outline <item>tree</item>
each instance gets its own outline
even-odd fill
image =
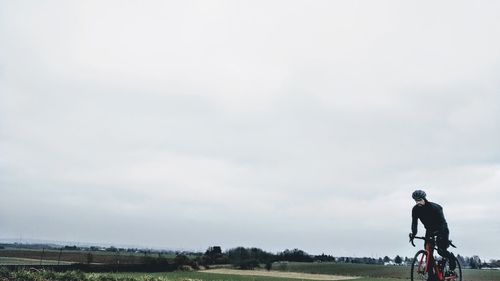
[[[394,260],[396,264],[401,264],[403,260],[402,259],[399,255],[397,255]]]
[[[220,246],[214,246],[208,248],[205,253],[201,259],[202,260],[202,264],[206,265],[217,264],[224,264],[228,262],[227,258],[222,252],[222,250]]]
[[[187,265],[191,265],[191,261],[187,256],[182,254],[178,254],[174,259],[175,264],[179,267],[177,268],[182,268],[182,267]]]
[[[236,267],[242,269],[251,269],[255,268],[258,264],[258,263],[255,259],[251,257],[251,251],[243,247],[239,247],[232,249],[228,250],[228,258],[231,264]]]
[[[284,261],[304,262],[313,262],[313,258],[310,255],[303,251],[298,249],[289,250],[287,249],[278,255],[279,259],[279,260]]]
[[[206,250],[205,255],[211,257],[215,259],[216,258],[222,255],[222,250],[220,246],[212,246],[214,247],[210,247]]]
[[[482,267],[482,263],[480,258],[478,258],[480,257],[476,255],[472,257],[471,256],[469,263],[471,268],[474,269],[480,269]]]
[[[383,259],[384,263],[389,262],[392,260],[387,256],[386,255]]]
[[[111,246],[107,248],[106,247],[106,251],[111,252],[118,252],[118,249],[116,248],[117,247]]]
[[[316,261],[327,262],[335,262],[335,258],[334,257],[330,255],[326,255],[323,253],[322,255],[318,255],[314,256],[314,260]]]
[[[272,266],[272,262],[276,260],[275,256],[272,254],[264,251],[258,248],[251,248],[237,247],[227,251],[227,256],[228,260],[232,265],[241,269],[252,269],[259,266],[260,263],[264,263],[264,264]]]

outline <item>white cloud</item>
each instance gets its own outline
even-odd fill
[[[0,8],[0,123],[0,182],[2,190],[0,201],[0,236],[30,236],[46,238],[203,248],[217,242],[224,246],[253,245],[275,250],[296,246],[312,252],[330,252],[340,255],[402,254],[413,250],[406,245],[412,189],[423,186],[444,207],[454,236],[466,242],[481,233],[484,243],[464,244],[463,253],[494,257],[498,250],[491,246],[499,230],[495,223],[500,133],[498,120],[499,21],[495,2],[330,2],[243,2],[85,2],[77,3],[47,2],[30,3],[4,2]],[[47,223],[56,217],[65,229]],[[129,237],[118,236],[125,228],[131,232]],[[164,232],[172,233],[164,242]]]

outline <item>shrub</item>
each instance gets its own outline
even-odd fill
[[[86,280],[86,277],[84,273],[80,271],[66,271],[68,272],[64,272],[57,275],[55,280],[58,281],[79,281]]]
[[[180,254],[176,256],[174,260],[175,263],[179,268],[186,265],[190,265],[191,264],[191,260],[185,255]]]
[[[6,278],[10,276],[10,272],[8,268],[4,267],[0,267],[0,277],[2,278]]]
[[[19,270],[17,271],[11,272],[10,276],[11,280],[16,281],[33,281],[37,280],[37,277],[38,273],[31,272],[26,270]]]
[[[109,275],[105,274],[107,275],[98,275],[98,276],[96,281],[116,281],[116,278],[112,277],[114,276]]]
[[[57,274],[55,272],[51,271],[45,271],[45,270],[41,272],[41,276],[42,275],[44,279],[51,280],[56,280],[57,278]]]

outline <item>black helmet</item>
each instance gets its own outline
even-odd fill
[[[421,199],[425,199],[426,197],[426,193],[424,191],[420,190],[415,190],[412,195],[412,198],[415,200]]]

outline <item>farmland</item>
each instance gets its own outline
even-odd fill
[[[335,263],[284,263],[272,265],[274,270],[322,274],[333,274],[349,276],[364,276],[376,278],[385,278],[406,279],[410,279],[410,268],[406,266],[387,266],[379,265],[357,264]],[[464,281],[496,281],[500,280],[500,270],[488,270],[464,269],[463,272]]]
[[[151,277],[160,277],[175,281],[185,280],[208,281],[263,281],[267,280],[274,281],[320,280],[325,280],[323,276],[333,274],[338,276],[342,272],[346,275],[357,276],[356,281],[398,281],[409,280],[409,268],[405,267],[396,267],[392,266],[384,268],[380,266],[369,270],[363,265],[341,264],[328,271],[333,272],[329,274],[324,273],[320,275],[313,274],[305,275],[298,275],[294,278],[290,277],[283,277],[274,271],[269,272],[266,276],[257,276],[251,271],[246,271],[242,270],[239,274],[229,271],[225,274],[219,273],[212,273],[208,271],[181,272],[161,273],[147,274]],[[500,281],[500,271],[496,270],[474,270],[466,269],[463,274],[464,278],[463,281]],[[128,273],[112,275],[118,277],[129,277],[138,278],[145,275],[137,273]],[[317,264],[309,264],[313,269]],[[326,280],[336,280],[334,278]],[[306,270],[310,272],[314,270]],[[334,265],[330,264],[327,267]]]
[[[398,281],[409,280],[407,267],[388,266],[390,267],[330,263],[326,264],[320,264],[312,263],[306,264],[290,263],[288,271],[242,270],[218,269],[212,270],[190,271],[161,272],[157,273],[85,273],[71,272],[57,273],[46,271],[34,272],[23,270],[17,273],[12,272],[7,277],[3,271],[2,274],[5,280],[36,280],[43,281],[47,280],[102,281],[164,281],[168,280],[173,281],[267,281],[328,280],[346,280],[348,276],[357,281]],[[464,281],[496,281],[500,280],[500,271],[492,270],[472,270],[468,269],[464,271]],[[316,272],[314,273],[303,273],[305,272]],[[17,278],[22,275],[21,279]]]
[[[283,281],[316,280],[325,280],[324,275],[320,275],[316,277],[312,274],[304,275],[304,274],[293,277],[282,277],[282,275],[274,271],[268,272],[266,276],[260,276],[252,274],[252,271],[242,271],[240,273],[236,274],[230,271],[226,273],[214,273],[210,271],[181,272],[161,273],[149,274],[148,276],[155,278],[163,278],[174,281]],[[367,278],[359,277],[352,280],[361,281],[403,281],[403,279],[383,278]],[[145,274],[139,274],[134,273],[130,274],[118,274],[112,275],[119,278],[124,277],[141,278]],[[326,280],[345,280],[346,279],[333,277]]]
[[[158,273],[147,274],[141,273],[100,274],[92,273],[86,274],[79,272],[68,272],[60,273],[44,271],[37,272],[25,271],[19,271],[7,273],[2,271],[0,277],[5,281],[23,280],[24,281],[101,281],[287,281],[310,280],[323,280],[320,278],[316,279],[306,275],[301,275],[301,278],[297,278],[277,277],[281,275],[271,271],[267,276],[258,276],[239,274],[225,274],[202,272],[180,272]],[[391,279],[358,278],[357,281],[401,281],[403,280]],[[333,278],[327,280],[337,280]]]
[[[40,264],[40,260],[38,259],[19,258],[5,257],[0,257],[0,265],[10,265],[29,264]],[[43,266],[44,265],[52,265],[57,264],[57,261],[47,260],[42,261]],[[60,264],[69,264],[71,263],[65,262],[60,262]]]
[[[81,263],[91,263],[114,264],[135,264],[142,263],[151,258],[159,258],[158,254],[153,255],[149,254],[123,253],[119,253],[92,251],[68,251],[31,249],[17,249],[14,248],[10,249],[0,249],[0,257],[18,258],[21,264],[39,264],[41,259],[44,264],[51,264],[58,261],[64,262]],[[161,258],[172,258],[176,256],[161,255]],[[50,261],[48,263],[44,261]]]
[[[314,280],[340,280],[348,278],[360,281],[396,281],[409,280],[409,266],[388,266],[369,264],[333,262],[273,262],[271,271],[266,271],[262,269],[252,270],[239,270],[229,269],[229,265],[209,270],[163,272],[153,273],[147,268],[145,273],[116,273],[112,274],[98,273],[88,273],[78,275],[80,279],[69,279],[77,281],[89,281],[105,279],[109,281],[118,280],[161,280],[184,281],[188,280],[205,281],[225,280],[246,281],[262,281],[266,280],[279,281]],[[89,253],[93,264],[101,263],[111,265],[122,265],[143,262],[155,256],[149,255],[136,255],[125,253],[97,252],[85,251],[69,251],[14,249],[0,249],[0,265],[50,265],[78,263],[88,264],[89,260]],[[464,281],[500,281],[500,270],[479,270],[465,269],[463,273]],[[43,275],[45,271],[40,271],[43,273],[31,272],[18,273],[28,276]],[[37,276],[36,280],[44,281],[43,276]],[[167,267],[161,267],[159,271],[167,271]],[[27,276],[25,279],[11,279],[14,280],[28,280]],[[168,259],[169,264],[175,259]],[[58,280],[52,277],[47,280]],[[69,273],[56,273],[60,274],[71,274]],[[172,270],[178,267],[173,266]],[[161,259],[166,259],[163,255]]]

